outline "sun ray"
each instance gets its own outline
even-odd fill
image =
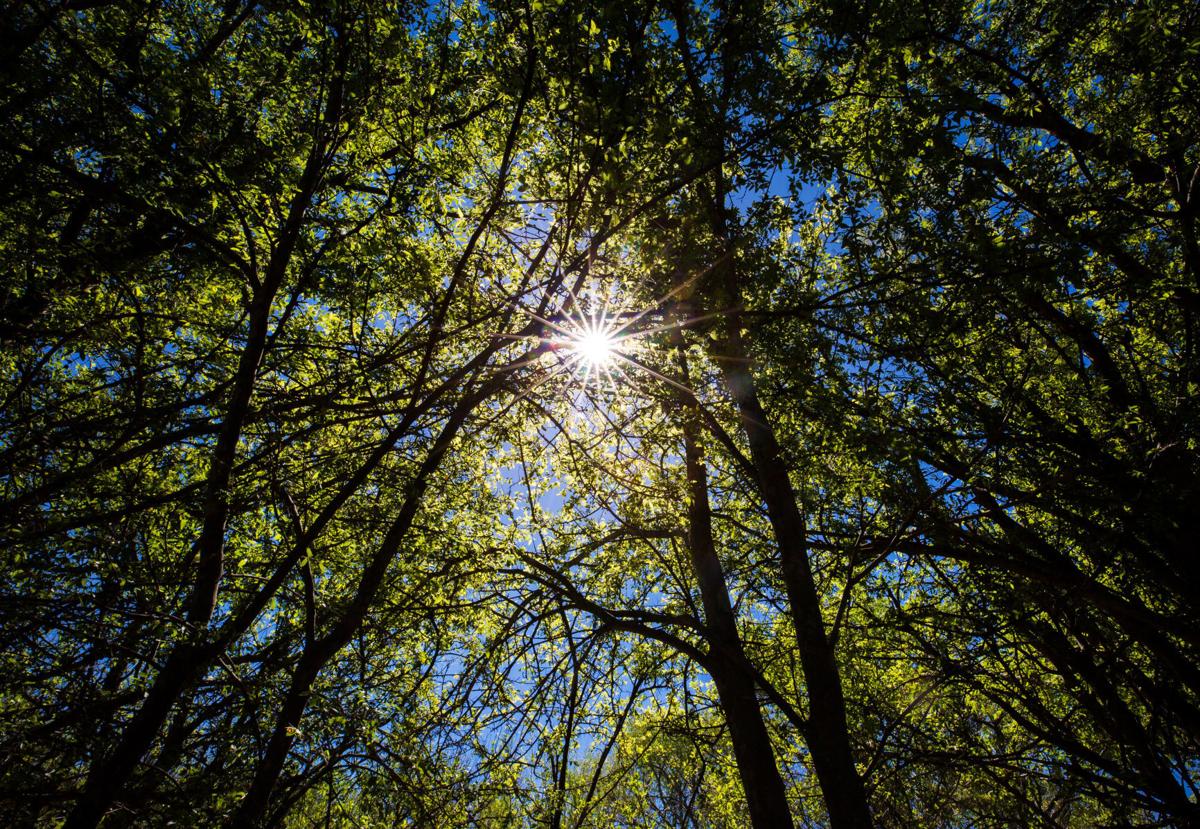
[[[525,314],[537,322],[547,326],[565,336],[569,336],[573,333],[570,328],[566,326],[558,324],[550,319],[545,318],[525,309],[521,309]]]
[[[529,365],[537,364],[547,352],[540,345],[534,352],[532,356],[521,359],[515,362],[496,367],[494,372],[511,372]],[[543,340],[542,345],[554,346],[557,341]]]
[[[617,337],[618,341],[625,338],[637,336],[642,336],[677,330],[696,323],[723,316],[733,311],[721,311],[691,317],[677,321],[644,329],[640,329],[634,332]]]
[[[569,372],[572,358],[568,357],[559,365],[531,384],[517,395],[497,413],[486,421],[490,423],[499,420],[502,416],[524,400],[531,398],[534,392],[558,376]],[[514,365],[508,368],[515,368]]]
[[[715,263],[704,268],[700,271],[676,285],[659,299],[654,300],[642,311],[635,313],[631,319],[623,325],[617,327],[614,331],[614,336],[619,336],[629,328],[638,323],[641,319],[657,310],[661,310],[671,298],[686,290],[711,271]]]
[[[690,395],[695,395],[695,391],[683,384],[654,370],[645,364],[633,358],[618,352],[614,352],[618,358],[644,371],[653,377],[662,381]]]

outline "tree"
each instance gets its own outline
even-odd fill
[[[393,4],[374,0],[147,4],[121,1],[15,7],[3,22],[0,240],[8,273],[0,294],[0,557],[0,811],[13,825],[986,826],[1191,825],[1199,821],[1200,683],[1196,594],[1197,368],[1197,10],[1184,3],[867,4],[819,2]]]

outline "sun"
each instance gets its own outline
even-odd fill
[[[584,331],[572,338],[571,348],[590,368],[597,369],[602,368],[611,363],[614,358],[616,342],[609,332],[600,327],[596,327]]]
[[[538,381],[538,385],[557,377],[565,377],[569,383],[590,393],[602,390],[613,391],[627,380],[627,366],[641,366],[633,354],[638,345],[637,339],[643,332],[632,328],[646,314],[614,309],[614,292],[619,294],[611,282],[603,294],[571,292],[556,313],[543,316],[523,308],[523,312],[543,328],[536,336],[542,343],[540,354],[554,360],[554,368]]]

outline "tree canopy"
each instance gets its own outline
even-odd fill
[[[857,0],[548,0],[406,3],[377,0],[50,0],[12,5],[0,23],[0,817],[10,826],[553,827],[1200,827],[1200,6],[1175,0],[868,3]]]

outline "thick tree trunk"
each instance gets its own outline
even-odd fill
[[[350,641],[360,628],[381,585],[387,570],[405,537],[419,507],[430,477],[437,469],[450,445],[475,407],[502,387],[503,374],[498,374],[458,403],[414,479],[400,512],[362,576],[354,598],[325,635],[307,642],[263,758],[260,762],[249,790],[229,822],[229,826],[246,827],[258,825],[264,820],[272,795],[311,695],[311,689],[322,668]],[[507,135],[493,198],[459,258],[434,326],[435,336],[427,347],[426,358],[416,385],[421,384],[455,288],[478,242],[492,218],[501,206],[525,109],[532,94],[535,64],[532,49],[526,61],[524,81],[514,116]],[[549,249],[548,240],[530,266],[535,268]],[[494,344],[485,353],[493,353],[498,346]]]
[[[806,684],[809,707],[808,749],[823,793],[833,829],[864,829],[872,824],[863,784],[855,766],[849,741],[844,698],[834,651],[824,627],[819,598],[808,557],[805,519],[798,508],[785,465],[767,414],[761,406],[735,317],[729,326],[723,354],[717,355],[727,387],[736,401],[751,451],[751,458],[780,553],[783,578]]]
[[[179,696],[193,683],[207,659],[198,658],[195,647],[178,644],[170,654],[138,711],[126,727],[115,750],[105,758],[94,761],[84,790],[64,825],[66,829],[80,829],[96,826],[108,811],[143,757],[148,751]]]
[[[123,789],[142,757],[146,754],[178,698],[211,660],[210,646],[196,643],[206,629],[216,602],[223,565],[224,536],[229,507],[227,495],[236,449],[249,408],[255,378],[266,347],[269,311],[276,280],[271,293],[257,297],[252,309],[250,334],[242,355],[209,472],[203,526],[195,547],[199,567],[187,610],[190,640],[175,645],[142,705],[110,755],[93,762],[83,791],[65,825],[66,829],[82,829],[95,826]]]
[[[681,394],[689,500],[688,509],[689,525],[688,546],[704,610],[707,637],[710,647],[709,671],[716,687],[729,732],[739,773],[748,804],[752,825],[757,829],[777,829],[793,826],[784,781],[779,773],[768,733],[757,698],[753,676],[748,670],[723,570],[715,547],[704,457],[698,438],[699,429],[694,399]]]
[[[724,247],[710,274],[711,293],[722,301],[721,309],[729,312],[724,321],[721,342],[713,354],[720,366],[726,387],[736,403],[751,452],[751,459],[780,554],[781,569],[808,694],[809,710],[808,748],[825,799],[832,829],[865,829],[872,825],[865,789],[855,765],[849,743],[844,697],[834,650],[825,631],[819,596],[808,557],[806,523],[798,506],[775,433],[759,399],[747,349],[743,341],[739,309],[743,306],[734,242],[726,211],[727,182],[718,168],[708,207],[710,229]]]

